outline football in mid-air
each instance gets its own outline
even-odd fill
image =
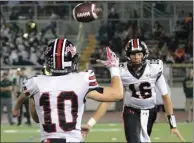
[[[73,10],[73,16],[76,21],[85,23],[87,22],[91,22],[95,20],[101,15],[102,11],[102,9],[97,7],[96,4],[92,3],[81,3],[77,5]]]

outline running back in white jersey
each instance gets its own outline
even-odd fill
[[[85,97],[88,92],[97,88],[98,84],[96,80],[94,72],[90,70],[89,72],[71,73],[66,75],[60,76],[52,76],[42,75],[35,77],[29,79],[24,82],[24,88],[25,92],[28,92],[30,96],[34,98],[35,102],[35,105],[39,120],[40,124],[41,132],[41,141],[45,140],[49,138],[66,138],[67,141],[73,139],[74,142],[78,142],[83,140],[81,134],[81,125],[82,117],[84,110]]]
[[[124,95],[124,105],[129,106],[140,109],[149,109],[154,107],[156,103],[156,95],[155,88],[157,80],[159,79],[163,72],[163,63],[161,60],[157,59],[158,60],[147,60],[147,64],[144,71],[141,73],[143,74],[138,76],[140,77],[136,77],[128,70],[127,65],[127,63],[125,63],[120,67],[121,79],[123,83],[125,92]],[[167,89],[163,89],[163,93],[167,93]],[[160,86],[164,86],[162,85],[157,85]]]

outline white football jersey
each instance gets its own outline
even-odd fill
[[[160,91],[163,95],[167,93],[168,92],[167,90],[166,83],[164,83],[163,70],[163,63],[161,60],[157,59],[158,60],[152,59],[154,60],[147,60],[147,62],[146,66],[144,70],[140,75],[136,76],[131,72],[128,70],[127,63],[123,63],[120,68],[121,79],[124,87],[124,104],[125,106],[129,106],[140,109],[148,109],[153,108],[156,104],[156,97],[155,86],[157,86]]]
[[[60,76],[56,76],[40,75],[29,79],[24,82],[24,92],[28,92],[30,97],[32,95],[35,101],[35,105],[39,120],[40,124],[41,134],[41,141],[45,140],[49,138],[65,138],[71,140],[75,142],[83,140],[81,134],[81,126],[82,116],[84,111],[85,97],[88,92],[97,88],[98,84],[96,80],[95,75],[93,71],[90,70],[86,72],[72,73],[65,75]]]

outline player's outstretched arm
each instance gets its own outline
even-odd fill
[[[16,116],[20,116],[20,108],[22,104],[27,97],[25,94],[21,94],[23,95],[20,95],[16,101],[16,103],[13,110],[13,115]]]
[[[167,85],[163,75],[162,74],[158,80],[157,79],[156,85],[162,94],[163,104],[164,102],[165,111],[167,115],[168,118],[171,131],[171,135],[173,134],[177,135],[177,136],[180,140],[184,142],[185,140],[181,134],[178,130],[177,128],[175,116],[173,114],[173,108],[171,100],[168,94]]]
[[[171,131],[171,135],[173,134],[177,135],[177,136],[180,140],[184,142],[185,140],[181,134],[178,130],[176,124],[176,120],[174,115],[173,114],[173,108],[171,100],[168,94],[164,95],[162,97],[166,113],[167,113],[167,116],[168,118]]]
[[[106,49],[108,61],[97,60],[107,66],[109,68],[111,75],[111,87],[103,87],[96,91],[97,90],[92,91],[88,93],[87,97],[97,101],[104,101],[98,107],[92,118],[91,117],[87,123],[87,124],[82,125],[82,136],[85,138],[88,134],[91,128],[95,125],[98,120],[100,120],[107,111],[110,106],[112,102],[110,101],[114,101],[121,100],[123,97],[123,88],[122,83],[120,78],[119,65],[119,61],[115,54],[115,53],[112,52],[108,46]]]
[[[111,86],[109,87],[103,87],[98,91],[92,91],[87,94],[87,98],[89,98],[97,101],[104,102],[109,102],[121,100],[123,97],[123,89],[122,82],[120,77],[119,64],[119,60],[116,56],[115,53],[111,51],[109,47],[106,47],[107,57],[108,60],[107,61],[97,60],[100,62],[106,66],[107,66],[110,72],[111,76]]]
[[[30,113],[32,117],[33,120],[37,123],[39,123],[39,120],[35,107],[34,99],[33,98],[29,98],[29,107]]]
[[[111,106],[112,102],[101,102],[96,111],[92,117],[96,122],[100,120],[102,118],[109,108]],[[89,123],[88,121],[89,125],[92,125]]]
[[[92,91],[87,94],[87,98],[93,99],[93,100],[101,102],[112,102],[121,100],[123,98],[123,94],[122,89],[123,91],[122,87],[123,89],[121,82],[120,77],[115,77],[117,76],[113,77],[112,76],[111,87],[100,87],[100,91]]]
[[[116,89],[109,87],[105,87],[101,90],[104,90],[103,93],[100,93],[96,91],[91,91],[88,96],[91,96],[91,100],[92,99],[99,101],[106,101],[104,100],[111,101],[111,100],[114,101],[117,99],[120,100],[123,98],[123,87],[121,82],[115,81],[114,80],[119,80],[117,79],[118,77],[115,79],[114,78],[113,76],[111,86],[117,88],[118,91],[114,93],[114,90]],[[107,111],[110,106],[113,103],[111,102],[101,102],[96,111],[93,116],[94,117],[91,117],[87,123],[87,124],[82,125],[82,129],[81,127],[82,132],[82,136],[85,138],[86,138],[91,128],[95,125],[97,121],[101,119]],[[116,84],[121,84],[121,88],[119,85]],[[119,94],[121,95],[116,95]]]
[[[101,90],[104,90],[103,93],[100,93],[96,91],[91,91],[88,95],[92,97],[90,98],[98,101],[109,101],[121,100],[123,97],[123,87],[121,82],[120,79],[118,79],[120,77],[112,77],[111,86],[112,87],[105,87]],[[82,125],[81,129],[83,138],[86,138],[91,128],[95,125],[97,121],[101,119],[107,111],[110,106],[113,103],[111,102],[101,102],[96,111],[93,116],[94,117],[91,117],[87,123],[87,124]],[[117,89],[116,90],[116,91],[113,90]],[[118,81],[116,80],[120,80]]]

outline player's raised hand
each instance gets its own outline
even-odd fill
[[[175,135],[183,142],[185,142],[185,140],[181,134],[178,130],[177,128],[173,128],[170,130],[171,134],[171,135]]]
[[[97,62],[99,62],[103,64],[108,67],[119,67],[119,59],[113,51],[110,51],[112,50],[108,47],[106,47],[107,60],[106,61],[98,59],[97,58]]]
[[[88,134],[90,131],[92,127],[87,124],[83,124],[81,127],[81,133],[83,138],[86,139]]]

